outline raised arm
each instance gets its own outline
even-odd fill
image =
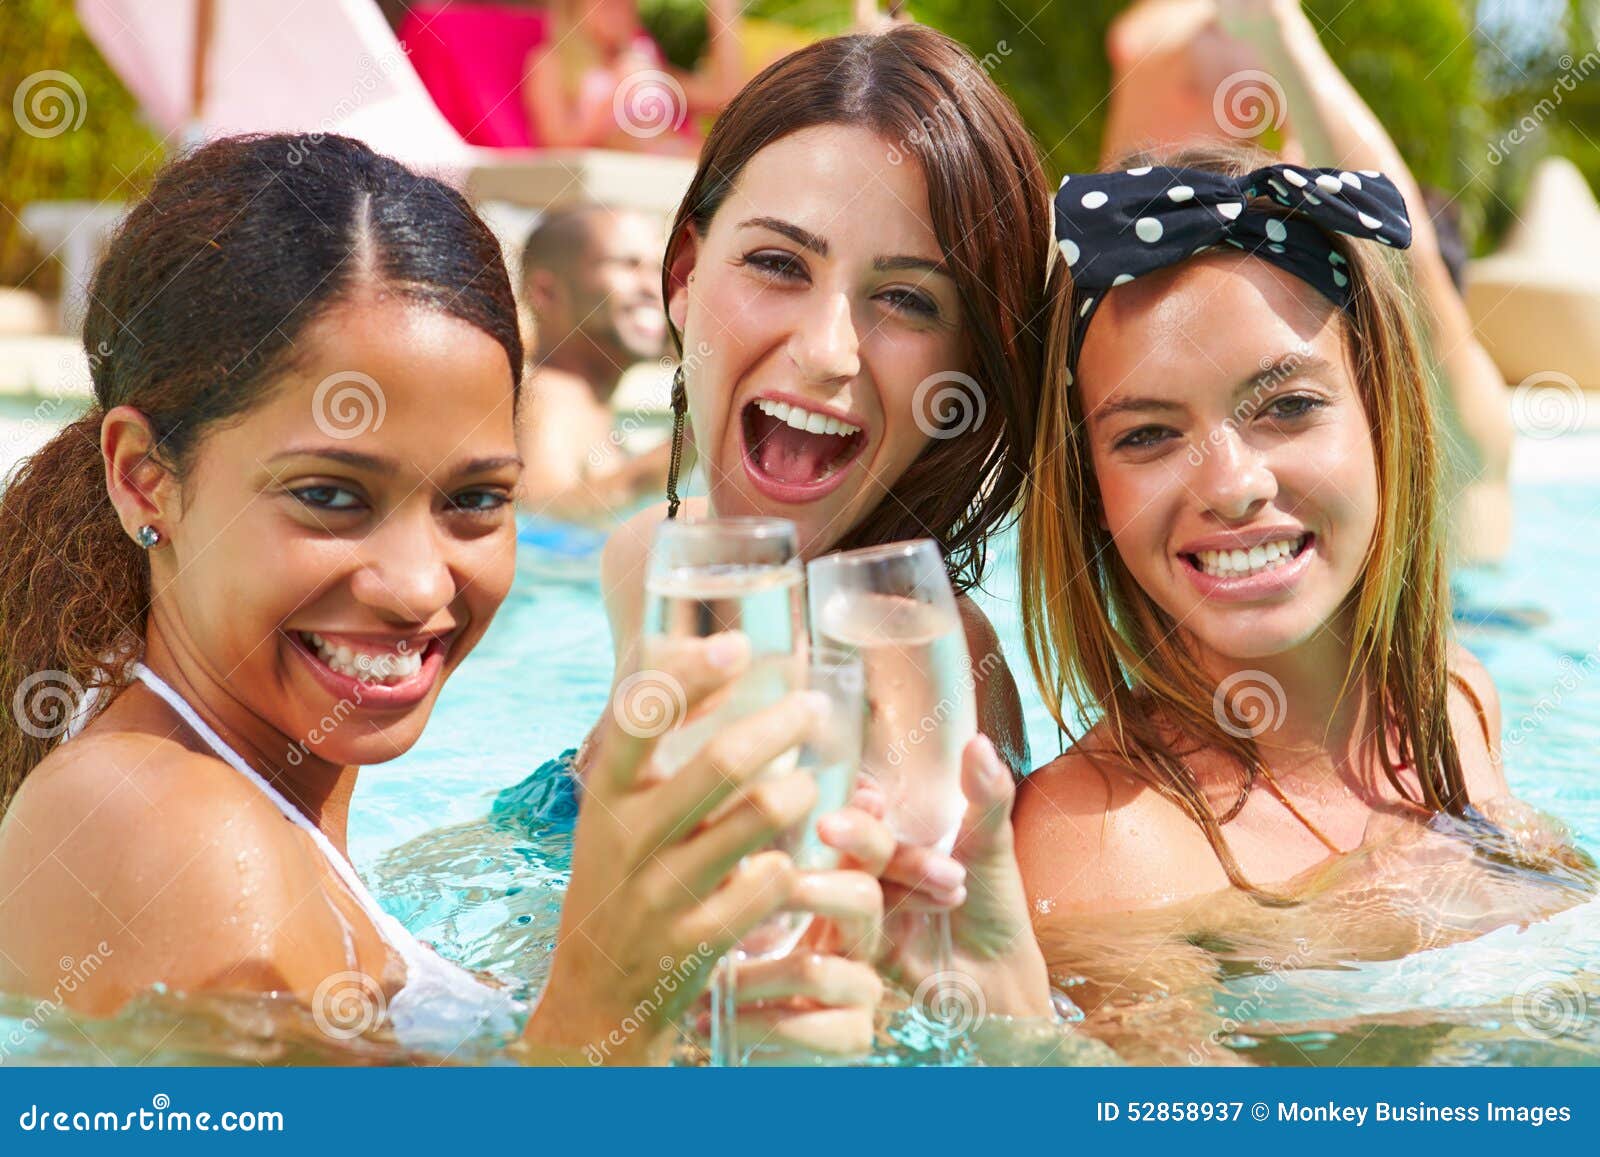
[[[1379,170],[1391,176],[1404,194],[1414,230],[1411,260],[1432,354],[1444,376],[1451,413],[1474,450],[1476,481],[1501,488],[1508,478],[1513,437],[1508,398],[1500,373],[1475,336],[1465,305],[1450,276],[1422,193],[1385,128],[1330,58],[1298,0],[1218,0],[1218,15],[1224,29],[1255,47],[1265,67],[1284,89],[1291,132],[1308,164]],[[1480,505],[1463,548],[1476,557],[1499,557],[1508,546],[1509,522],[1506,510],[1492,511]]]

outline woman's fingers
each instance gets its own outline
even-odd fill
[[[735,976],[735,997],[740,1007],[799,998],[824,1006],[875,1009],[882,997],[883,985],[875,970],[868,965],[835,955],[798,950],[780,959],[743,961],[738,964]]]
[[[826,921],[826,926],[820,929],[826,947],[854,960],[873,961],[882,950],[884,905],[882,890],[876,878],[861,871],[840,870],[804,872],[800,876],[789,904],[791,910],[809,912]]]
[[[858,1007],[799,1010],[788,1008],[747,1007],[739,1010],[736,1046],[748,1064],[798,1064],[820,1057],[846,1058],[864,1055],[871,1050],[874,1036],[874,1015],[871,1009]]]
[[[884,882],[882,886],[886,919],[912,914],[948,913],[965,901],[967,891],[963,887],[959,893],[959,898],[955,904],[932,900],[922,891]]]
[[[855,790],[849,802],[849,806],[863,811],[880,820],[886,819],[888,808],[887,795],[874,779],[865,772],[859,776]]]
[[[673,873],[701,895],[711,892],[741,858],[769,844],[781,832],[804,821],[817,797],[816,780],[802,772],[748,785],[719,811],[719,815],[686,841],[663,847],[657,854]]]
[[[1013,835],[1010,820],[1015,791],[1012,777],[987,737],[980,735],[970,741],[963,750],[962,769],[962,785],[968,804],[955,847],[958,858],[968,865],[998,856],[1010,857],[1013,852]]]
[[[893,855],[880,876],[887,883],[918,891],[926,901],[936,909],[957,908],[965,898],[967,873],[962,863],[931,848],[902,844],[896,847]]]
[[[767,918],[785,909],[789,904],[799,877],[790,858],[782,852],[768,851],[747,857],[734,868],[720,888],[691,909],[680,922],[682,941],[705,945],[712,956],[719,958]]]
[[[653,787],[650,811],[658,842],[669,843],[682,837],[733,793],[770,770],[774,762],[801,743],[826,716],[827,700],[817,692],[794,692],[773,706],[738,719],[716,733],[669,779]]]
[[[896,839],[882,819],[851,805],[821,818],[817,826],[817,833],[823,844],[839,852],[847,866],[855,867],[875,877],[883,874],[896,850]]]
[[[647,638],[641,642],[638,668],[617,682],[601,722],[599,751],[602,788],[624,793],[640,785],[646,778],[654,746],[661,735],[682,723],[699,703],[741,674],[750,663],[749,641],[743,633],[731,631],[704,638]]]

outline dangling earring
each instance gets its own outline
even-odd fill
[[[137,531],[135,539],[139,546],[147,550],[151,549],[161,541],[161,532],[151,525],[145,523]]]
[[[671,399],[673,419],[667,488],[668,511],[667,517],[670,521],[675,518],[681,503],[677,490],[683,449],[684,431],[687,409],[685,373],[681,362],[674,372]]]

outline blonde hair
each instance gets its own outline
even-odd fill
[[[1166,613],[1146,594],[1122,562],[1098,516],[1098,495],[1084,430],[1081,398],[1068,371],[1076,313],[1081,303],[1063,263],[1056,263],[1049,290],[1051,315],[1032,475],[1021,519],[1019,560],[1024,631],[1029,660],[1047,706],[1064,733],[1071,734],[1065,708],[1069,699],[1080,719],[1100,718],[1111,751],[1146,784],[1183,810],[1203,831],[1233,885],[1267,902],[1291,902],[1255,887],[1244,877],[1221,828],[1239,813],[1258,777],[1271,775],[1251,738],[1224,727],[1213,706],[1215,687]],[[1460,816],[1468,806],[1462,768],[1448,715],[1450,622],[1446,560],[1439,498],[1437,437],[1424,361],[1399,263],[1373,244],[1335,236],[1331,241],[1348,263],[1354,297],[1344,316],[1345,342],[1373,439],[1379,499],[1376,530],[1350,603],[1355,627],[1341,694],[1361,686],[1369,697],[1370,717],[1380,721],[1380,760],[1390,784],[1410,799],[1397,771],[1413,767],[1421,784],[1420,806]],[[1241,790],[1230,808],[1219,816],[1174,745],[1175,738],[1229,754],[1242,770]],[[1187,150],[1160,163],[1240,175],[1271,161],[1256,150],[1219,145]]]

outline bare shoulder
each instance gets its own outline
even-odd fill
[[[1060,912],[1103,913],[1151,907],[1227,888],[1229,882],[1198,826],[1103,747],[1098,728],[1075,747],[1029,775],[1019,790],[1014,818],[1019,863],[1031,903],[1037,908]]]
[[[6,983],[26,992],[48,991],[59,979],[60,960],[94,954],[102,960],[91,980],[77,989],[71,1003],[90,1012],[112,1011],[129,997],[159,982],[175,989],[300,989],[297,962],[319,967],[343,958],[339,924],[327,904],[302,902],[323,889],[321,867],[309,844],[258,789],[221,761],[157,736],[127,731],[84,735],[56,750],[27,779],[0,824],[0,960]]]
[[[1454,643],[1450,658],[1451,681],[1449,709],[1452,728],[1461,758],[1469,799],[1476,803],[1507,796],[1511,793],[1504,776],[1501,760],[1502,711],[1498,692],[1492,677],[1480,660],[1464,647]]]

